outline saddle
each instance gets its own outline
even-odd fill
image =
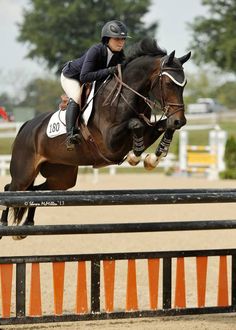
[[[87,83],[80,86],[80,98],[79,103],[81,111],[83,111],[83,109],[87,101],[89,95],[91,91],[92,85],[91,83]],[[59,109],[63,111],[66,110],[69,101],[69,97],[65,94],[62,94],[61,97],[61,101],[59,105]]]

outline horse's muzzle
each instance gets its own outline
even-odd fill
[[[174,117],[169,117],[167,120],[167,128],[170,129],[179,129],[185,125],[186,123],[186,118],[184,115],[180,117],[172,116]]]

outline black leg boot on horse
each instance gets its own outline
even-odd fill
[[[75,144],[79,144],[81,141],[80,127],[76,127],[77,118],[78,120],[80,116],[80,106],[72,99],[70,99],[68,105],[66,112],[66,125],[67,135],[66,146],[68,151],[73,150],[75,146]]]

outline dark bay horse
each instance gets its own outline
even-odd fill
[[[45,113],[25,123],[21,128],[13,144],[10,172],[12,180],[4,189],[7,191],[44,190],[67,190],[75,185],[79,165],[91,165],[95,167],[100,167],[120,163],[126,156],[130,164],[135,165],[139,162],[142,153],[162,135],[162,139],[154,154],[147,157],[145,161],[146,168],[152,168],[156,166],[160,158],[167,153],[174,131],[186,124],[183,100],[183,91],[186,81],[182,65],[190,58],[191,52],[177,59],[174,51],[169,55],[156,44],[155,40],[146,38],[133,46],[127,56],[126,64],[122,69],[122,79],[113,76],[100,86],[94,100],[93,111],[88,123],[89,139],[83,138],[81,143],[71,151],[67,151],[65,142],[66,136],[62,135],[50,139],[46,134],[47,125],[53,113]],[[154,122],[150,122],[152,110],[158,100],[162,113],[161,118]],[[19,225],[27,208],[16,208],[14,212],[14,222]],[[29,208],[24,224],[33,224],[35,208]],[[34,182],[39,173],[47,180],[43,183],[35,187]],[[3,211],[1,219],[1,225],[7,225],[8,209]]]

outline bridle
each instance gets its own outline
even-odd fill
[[[172,67],[164,66],[164,62],[162,61],[161,65],[160,72],[157,76],[152,82],[151,86],[151,90],[155,87],[157,83],[158,83],[160,87],[161,103],[161,107],[163,112],[167,118],[171,117],[171,116],[180,111],[184,111],[184,104],[180,103],[166,102],[164,98],[163,81],[163,76],[165,75],[169,77],[176,85],[183,87],[186,85],[186,79],[185,77],[182,83],[181,83],[176,80],[168,71],[179,71],[179,72],[183,71],[183,67],[176,68],[178,67]],[[169,114],[169,112],[172,107],[177,107],[177,110]]]
[[[118,91],[112,101],[111,104],[113,103],[119,94],[120,94],[129,107],[138,115],[143,118],[147,122],[151,123],[144,114],[138,112],[130,105],[128,101],[121,92],[121,88],[122,86],[128,89],[138,96],[143,99],[146,104],[152,109],[150,110],[156,109],[161,110],[162,114],[158,121],[160,121],[164,116],[168,118],[172,116],[176,113],[182,111],[184,112],[184,104],[180,103],[166,102],[164,98],[163,83],[163,76],[166,75],[176,84],[182,87],[186,84],[186,77],[182,83],[178,82],[174,77],[167,72],[167,70],[178,71],[183,71],[183,68],[164,67],[164,62],[162,62],[160,71],[158,75],[154,77],[153,81],[151,83],[151,88],[150,90],[151,92],[158,83],[160,87],[160,94],[161,96],[160,105],[156,102],[151,100],[145,96],[135,90],[125,83],[124,83],[122,79],[120,67],[119,68],[119,75],[114,75],[117,82],[116,86],[119,85]],[[174,107],[178,108],[174,112],[170,113],[170,110]]]

